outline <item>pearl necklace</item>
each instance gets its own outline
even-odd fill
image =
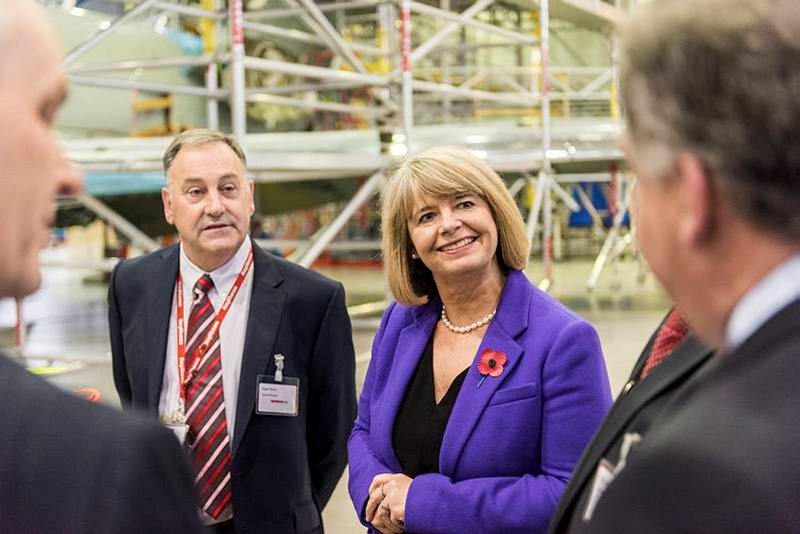
[[[465,326],[457,326],[452,323],[447,316],[445,306],[443,303],[441,313],[441,321],[448,330],[458,334],[465,334],[489,324],[496,314],[496,309],[491,312],[481,319]]]

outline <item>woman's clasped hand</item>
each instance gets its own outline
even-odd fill
[[[370,486],[369,493],[369,499],[366,506],[365,517],[372,526],[384,534],[392,534],[404,532],[404,516],[406,499],[412,479],[404,474],[397,474],[387,473],[375,476]]]

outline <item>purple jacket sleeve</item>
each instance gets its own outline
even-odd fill
[[[508,476],[477,478],[455,481],[442,474],[427,474],[417,477],[411,484],[405,509],[405,526],[408,533],[427,533],[475,532],[504,534],[519,533],[544,533],[572,470],[611,405],[611,395],[599,340],[593,328],[586,322],[576,321],[569,324],[560,332],[545,359],[541,370],[542,422],[539,433],[541,456],[541,472],[517,477]],[[496,454],[503,455],[503,443],[497,443]]]
[[[381,364],[377,355],[377,351],[396,303],[393,302],[385,312],[373,342],[371,358],[358,404],[358,413],[348,443],[349,478],[348,485],[350,496],[360,520],[365,526],[369,526],[364,517],[364,507],[369,495],[368,490],[373,478],[379,474],[393,472],[379,460],[374,453],[370,444],[370,413],[371,401],[377,366]]]

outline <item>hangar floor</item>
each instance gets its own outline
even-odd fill
[[[111,376],[107,331],[105,292],[106,286],[97,274],[87,271],[49,268],[44,270],[42,289],[23,303],[23,315],[28,328],[25,350],[32,366],[55,365],[65,371],[48,377],[56,384],[70,390],[86,387],[96,388],[102,395],[103,402],[118,406]],[[640,277],[640,266],[634,261],[620,263],[605,270],[591,296],[585,289],[592,264],[589,260],[564,262],[555,264],[552,294],[594,324],[601,338],[612,388],[615,393],[620,390],[639,352],[669,306],[669,302],[650,276]],[[341,281],[345,285],[350,303],[381,299],[386,291],[382,273],[379,269],[361,268],[334,268],[322,270],[325,274]],[[349,534],[363,531],[356,519],[347,494],[345,474],[324,514],[326,530],[333,534]],[[357,371],[359,386],[366,370],[370,346],[375,327],[369,325],[354,330],[354,342],[359,363]],[[0,325],[7,327],[14,324],[14,303],[8,300],[0,302]],[[531,280],[541,280],[542,266],[534,260],[527,273]],[[44,254],[56,259],[67,252],[57,248],[45,250]]]

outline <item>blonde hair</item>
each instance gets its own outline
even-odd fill
[[[529,247],[523,221],[516,205],[501,178],[483,161],[464,149],[456,147],[434,147],[404,160],[390,172],[388,181],[381,196],[382,234],[382,248],[389,286],[396,300],[403,305],[413,306],[425,303],[436,291],[432,274],[422,261],[411,261],[412,246],[408,229],[408,221],[418,196],[423,195],[435,198],[449,198],[458,194],[468,193],[479,196],[489,205],[498,233],[498,260],[502,268],[522,270],[526,267],[529,255]]]

